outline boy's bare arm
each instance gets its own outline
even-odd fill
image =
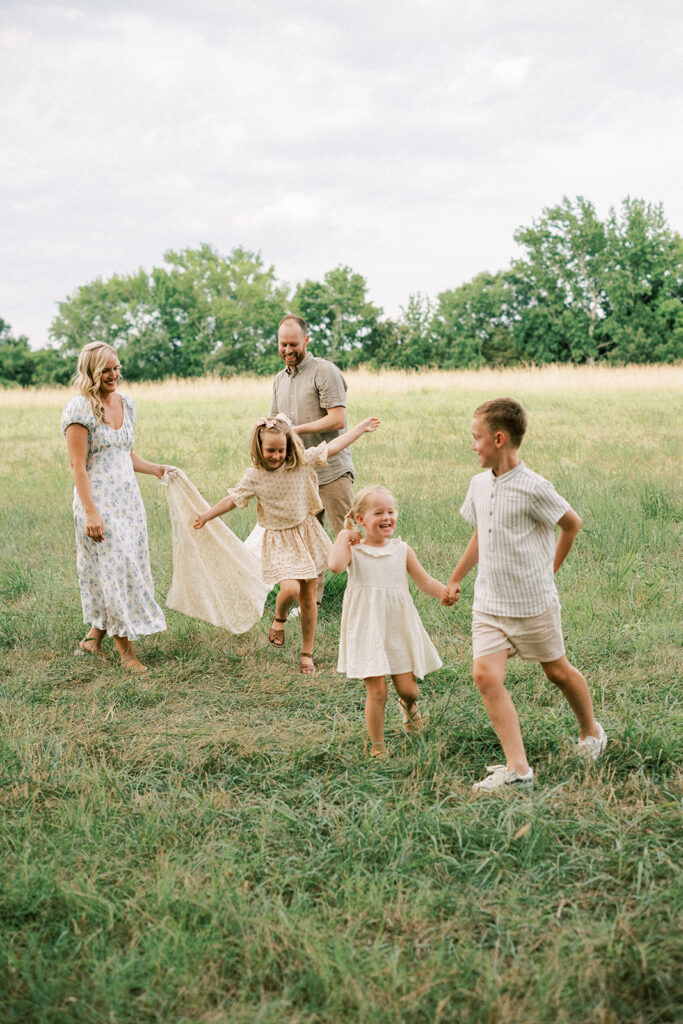
[[[554,561],[554,572],[557,572],[566,558],[582,525],[580,517],[575,513],[573,509],[569,509],[558,521],[558,525],[561,531],[557,543]]]
[[[460,583],[478,562],[478,532],[475,528],[475,531],[470,539],[464,553],[456,566],[446,587],[446,593],[451,602],[457,601],[460,595]]]

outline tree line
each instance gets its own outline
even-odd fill
[[[628,198],[600,221],[592,203],[580,196],[545,209],[539,218],[513,234],[523,255],[499,273],[480,273],[469,282],[440,293],[435,300],[418,293],[411,295],[397,318],[389,318],[368,299],[365,277],[341,265],[318,281],[306,280],[290,292],[258,254],[236,246],[226,258],[208,244],[164,254],[163,266],[85,284],[61,303],[50,329],[51,346],[32,352],[27,337],[14,337],[8,324],[0,318],[0,383],[29,384],[67,383],[74,370],[76,353],[88,341],[103,340],[117,348],[127,379],[140,380],[248,373],[271,374],[282,367],[277,350],[277,326],[284,311],[296,312],[308,321],[313,352],[331,359],[341,367],[458,368],[563,362],[666,363],[683,358],[683,239],[668,226],[662,206]]]

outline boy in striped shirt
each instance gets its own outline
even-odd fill
[[[607,743],[603,728],[594,718],[592,701],[584,676],[567,660],[562,636],[559,601],[554,577],[570,550],[582,523],[579,517],[546,479],[528,469],[517,455],[527,424],[525,409],[513,399],[503,398],[485,402],[475,410],[472,426],[473,446],[484,472],[473,477],[461,513],[475,531],[448,584],[443,603],[452,603],[459,598],[461,581],[475,565],[479,565],[474,592],[472,630],[473,644],[473,676],[504,752],[507,764],[487,767],[488,775],[473,788],[487,792],[506,786],[533,782],[533,771],[528,763],[515,707],[504,684],[507,658],[518,653],[523,659],[539,661],[547,678],[559,688],[575,714],[580,730],[578,753],[597,759]],[[561,528],[555,545],[554,526]]]

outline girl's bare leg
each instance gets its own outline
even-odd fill
[[[504,683],[506,665],[508,656],[506,651],[473,660],[473,676],[502,747],[508,768],[526,776],[529,769],[516,710]]]
[[[106,636],[106,630],[92,626],[87,636],[79,642],[79,648],[85,652],[95,654],[102,657],[104,653],[101,644],[102,639]]]
[[[419,689],[413,671],[392,675],[392,681],[398,695],[404,719],[404,727],[409,731],[419,731],[425,726],[416,703],[419,696]]]
[[[299,593],[298,597],[300,609],[300,620],[302,636],[301,671],[305,674],[309,674],[314,670],[313,651],[318,612],[317,601],[317,579],[298,581]]]
[[[286,579],[279,582],[279,591],[276,598],[276,604],[274,620],[269,633],[269,642],[277,647],[283,646],[285,638],[285,623],[289,612],[294,602],[298,600],[300,591],[299,581],[292,579]]]
[[[133,642],[126,637],[114,636],[114,641],[119,652],[122,667],[129,671],[137,674],[141,674],[148,671],[147,667],[139,661],[135,653]]]
[[[386,678],[382,676],[365,678],[364,682],[366,686],[366,699],[364,712],[366,725],[372,744],[373,752],[384,749],[384,732],[385,710],[388,689]]]

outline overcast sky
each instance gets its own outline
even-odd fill
[[[681,125],[683,121],[683,19],[680,0],[578,0],[561,4],[546,0],[154,0],[0,1],[0,181],[3,193],[0,280],[0,315],[36,346],[45,344],[58,303],[90,280],[161,264],[165,251],[208,242],[226,256],[236,244],[259,252],[290,287],[344,263],[367,278],[370,298],[393,316],[415,291],[434,297],[485,270],[502,270],[517,253],[512,232],[567,195],[590,198],[601,217],[628,195],[662,203],[671,227],[683,232]]]

